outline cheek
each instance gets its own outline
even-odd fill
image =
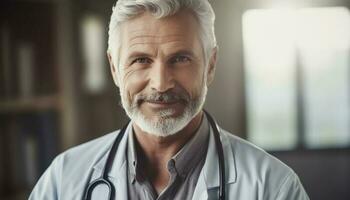
[[[132,101],[134,96],[139,93],[144,89],[147,84],[148,80],[148,76],[147,72],[141,70],[139,71],[132,71],[125,73],[124,77],[123,78],[123,82],[124,94],[125,92],[129,101]]]
[[[182,73],[177,75],[177,82],[190,94],[191,98],[192,98],[196,97],[199,93],[203,85],[203,79],[204,79],[203,75],[203,71],[201,68],[197,67],[195,68],[190,68],[190,70],[183,71]]]

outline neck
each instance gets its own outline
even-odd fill
[[[138,154],[143,156],[145,158],[142,159],[144,164],[143,169],[148,177],[154,185],[155,189],[159,192],[165,187],[169,179],[169,175],[167,169],[167,163],[193,136],[200,125],[203,113],[201,110],[186,126],[186,127],[176,134],[165,137],[161,137],[150,134],[143,131],[138,125],[134,123],[133,126],[137,145],[140,152]]]

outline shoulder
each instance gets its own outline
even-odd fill
[[[62,195],[61,191],[71,191],[66,193],[68,195],[78,195],[73,192],[72,188],[77,188],[82,187],[83,189],[85,183],[90,176],[94,165],[102,159],[112,144],[119,131],[115,131],[113,132],[67,150],[56,157],[48,168],[40,178],[34,188],[29,198],[30,199],[61,199]]]
[[[73,183],[72,178],[80,177],[80,179],[84,177],[89,177],[92,171],[97,164],[102,160],[109,150],[115,138],[118,134],[119,130],[113,132],[79,145],[71,148],[65,151],[56,157],[52,163],[49,168],[55,169],[55,173],[60,178],[60,182],[65,183],[69,180]]]
[[[70,172],[73,169],[81,170],[85,167],[90,167],[94,165],[101,160],[103,156],[107,153],[114,140],[118,136],[119,130],[116,131],[112,132],[82,144],[78,145],[67,150],[60,154],[55,160],[61,163],[63,171],[66,167]]]
[[[221,131],[223,141],[226,145],[226,151],[230,151],[235,163],[230,166],[235,168],[230,170],[236,170],[236,181],[233,185],[238,186],[235,188],[244,188],[250,191],[255,191],[255,192],[246,193],[257,199],[300,200],[307,200],[309,199],[296,173],[288,166],[278,159],[262,149],[251,143],[224,130]]]
[[[259,192],[263,199],[278,199],[284,195],[298,195],[302,197],[294,199],[308,199],[303,187],[296,173],[288,166],[278,159],[262,149],[251,143],[228,132],[223,130],[221,135],[226,139],[228,146],[227,148],[231,148],[232,153],[234,158],[236,174],[237,175],[236,184],[254,189]]]
[[[67,150],[60,154],[60,157],[62,157],[65,159],[73,159],[77,157],[81,159],[83,155],[83,157],[87,157],[96,156],[96,154],[105,153],[109,148],[112,144],[119,132],[119,130],[112,132],[100,137],[94,139],[85,143],[78,145]]]
[[[290,173],[294,171],[291,168],[275,157],[264,150],[248,141],[243,139],[228,132],[222,129],[222,133],[229,145],[233,153],[236,163],[237,167],[243,167],[252,170],[260,172],[260,173],[267,170],[272,169],[280,171],[283,173]]]

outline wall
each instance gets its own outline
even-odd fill
[[[215,30],[219,49],[217,66],[215,78],[212,85],[209,87],[206,105],[207,108],[217,120],[221,127],[240,136],[244,137],[246,130],[245,115],[244,78],[242,47],[241,14],[241,8],[235,5],[239,2],[233,1],[219,0],[221,1],[212,1],[212,5],[216,15],[216,19]]]

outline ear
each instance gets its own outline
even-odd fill
[[[216,67],[217,55],[218,48],[216,47],[214,47],[208,63],[207,80],[207,85],[209,86],[212,82],[214,79],[215,71]]]
[[[119,87],[118,71],[118,70],[115,66],[111,55],[110,52],[107,52],[107,55],[110,67],[111,72],[114,82],[117,87]]]

